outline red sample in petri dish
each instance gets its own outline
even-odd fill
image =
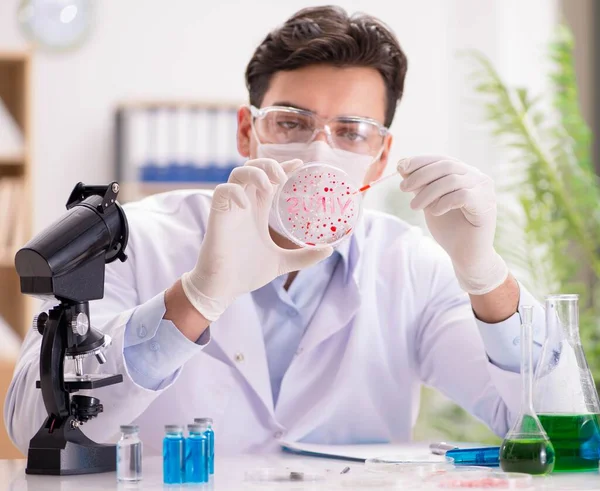
[[[275,206],[280,227],[288,239],[303,247],[323,247],[336,245],[349,237],[360,219],[362,211],[362,194],[358,192],[358,188],[345,171],[327,164],[319,163],[309,163],[294,171],[280,188],[275,197]]]

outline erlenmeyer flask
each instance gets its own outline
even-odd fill
[[[515,423],[503,441],[500,450],[500,465],[505,472],[519,472],[531,474],[546,474],[552,472],[555,459],[555,452],[553,447],[534,411],[532,397],[533,367],[533,360],[532,349],[533,345],[532,334],[532,317],[533,307],[525,305],[522,309],[523,318],[521,328],[521,377],[522,381],[521,412]]]
[[[555,449],[556,457],[554,471],[580,471],[597,469],[600,455],[600,434],[599,425],[600,405],[594,382],[586,360],[579,335],[578,312],[578,295],[554,295],[546,297],[546,337],[534,379],[534,408]]]

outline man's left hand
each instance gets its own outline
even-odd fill
[[[399,187],[402,191],[415,193],[410,208],[424,211],[427,225],[434,239],[444,248],[451,258],[461,288],[472,295],[482,295],[488,293],[503,284],[508,276],[508,267],[495,250],[493,245],[496,225],[496,200],[493,180],[477,169],[453,158],[441,156],[419,156],[399,160],[398,171],[405,178]]]

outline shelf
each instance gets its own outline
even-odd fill
[[[223,109],[238,110],[244,103],[242,102],[238,103],[234,103],[230,101],[210,100],[187,100],[165,99],[161,100],[150,100],[146,101],[142,100],[134,101],[124,101],[116,105],[119,109],[135,109],[142,110],[171,108],[176,109],[181,109],[185,108],[192,109]]]
[[[14,253],[13,255],[5,254],[0,254],[0,268],[6,269],[7,268],[15,268],[14,259]]]
[[[17,63],[26,62],[28,59],[28,54],[24,52],[18,51],[4,51],[0,50],[0,63]]]
[[[168,191],[180,189],[213,189],[220,183],[214,182],[196,182],[184,181],[182,182],[150,182],[128,183],[124,183],[125,187],[136,188],[142,190],[146,190],[154,192],[158,190],[164,190]]]
[[[13,166],[24,165],[25,160],[25,156],[23,153],[7,154],[0,154],[0,165],[9,165]]]
[[[220,183],[212,182],[121,182],[120,185],[119,201],[132,201],[156,194],[179,190],[213,190]]]

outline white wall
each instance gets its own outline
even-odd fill
[[[176,0],[96,0],[96,25],[87,43],[77,51],[63,54],[35,53],[33,67],[33,145],[35,205],[34,228],[38,230],[63,212],[65,202],[75,182],[104,183],[113,178],[112,137],[112,114],[116,103],[129,99],[168,98],[246,101],[243,72],[253,50],[267,32],[299,8],[318,3],[295,0],[220,1]],[[473,102],[469,84],[465,77],[469,67],[454,56],[459,49],[477,48],[489,55],[508,78],[535,88],[543,87],[543,50],[556,16],[556,0],[345,0],[338,3],[350,11],[363,10],[380,17],[394,29],[410,60],[405,96],[392,129],[396,139],[393,157],[418,153],[452,154],[487,170],[492,170],[500,155],[493,147],[479,121],[479,112]],[[15,10],[20,0],[0,0],[0,49],[25,46],[25,42],[16,25]],[[372,206],[384,207],[380,194],[368,197]]]

